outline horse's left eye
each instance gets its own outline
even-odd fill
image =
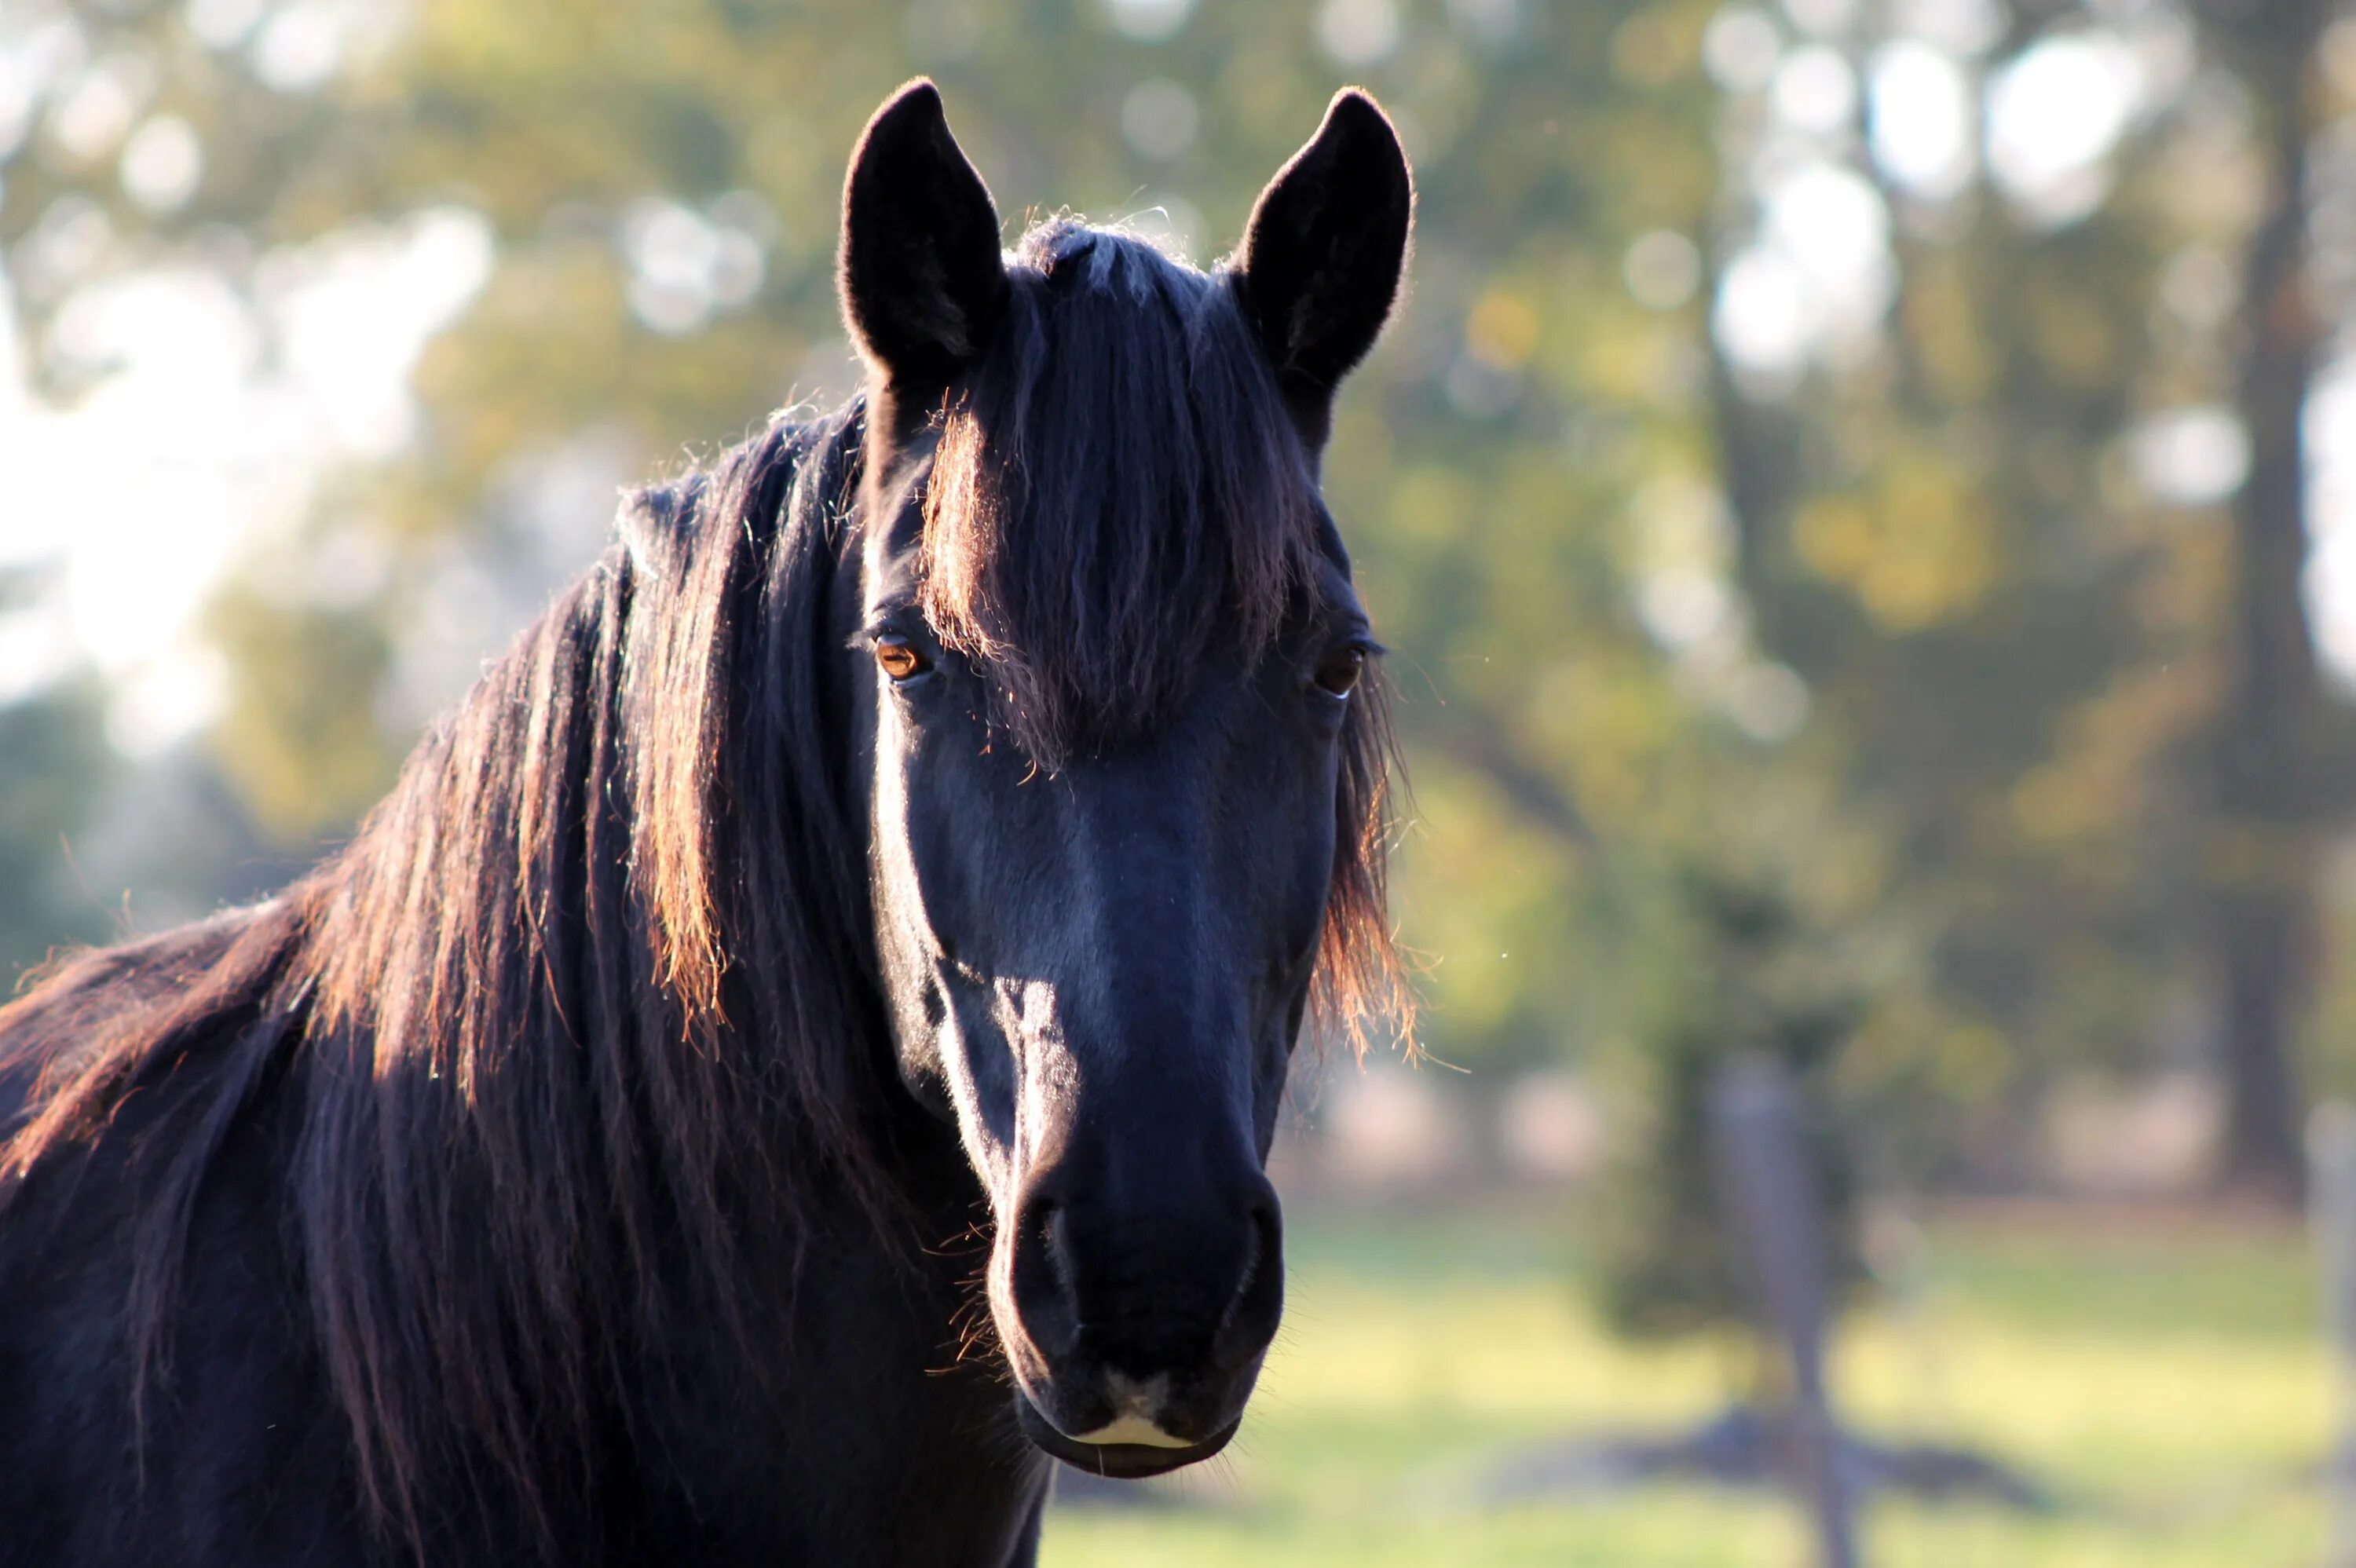
[[[1352,646],[1339,649],[1328,655],[1316,669],[1313,678],[1320,689],[1336,699],[1347,697],[1361,678],[1365,662],[1365,649]]]
[[[903,637],[879,637],[873,643],[874,654],[878,664],[887,677],[896,682],[905,682],[925,674],[932,668],[932,662],[922,651]]]

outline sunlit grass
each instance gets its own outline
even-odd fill
[[[1573,1248],[1526,1214],[1414,1221],[1297,1220],[1289,1322],[1244,1432],[1215,1475],[1186,1477],[1173,1488],[1182,1507],[1150,1510],[1063,1509],[1052,1520],[1044,1560],[1058,1568],[1084,1565],[1407,1564],[1800,1568],[1809,1555],[1794,1512],[1779,1499],[1685,1486],[1483,1509],[1474,1485],[1497,1457],[1552,1438],[1601,1432],[1674,1433],[1719,1409],[1734,1379],[1729,1352],[1713,1345],[1629,1346],[1604,1332],[1581,1289]],[[2311,1568],[2321,1555],[2323,1505],[2306,1479],[2327,1443],[2330,1386],[2298,1238],[2289,1231],[2110,1233],[2084,1225],[1950,1225],[1933,1230],[1924,1287],[1909,1302],[1860,1314],[1841,1343],[1837,1377],[1846,1411],[1873,1435],[1973,1445],[2025,1470],[2066,1501],[2061,1512],[2034,1518],[1983,1507],[1879,1503],[1865,1521],[1869,1568]]]

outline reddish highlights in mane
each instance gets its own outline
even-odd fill
[[[29,1081],[21,1119],[0,1123],[0,1215],[15,1225],[88,1160],[121,1159],[141,1196],[132,1234],[134,1409],[170,1386],[170,1340],[191,1215],[224,1142],[270,1089],[290,1102],[285,1209],[325,1373],[349,1424],[364,1499],[380,1524],[412,1546],[513,1509],[550,1551],[559,1522],[594,1511],[594,1455],[584,1448],[616,1400],[616,1370],[648,1365],[680,1335],[716,1336],[755,1370],[776,1258],[789,1254],[816,1205],[850,1197],[875,1211],[882,1177],[861,1119],[877,1100],[856,829],[838,810],[821,664],[840,645],[825,617],[861,443],[856,407],[818,423],[777,426],[701,473],[632,498],[616,547],[528,630],[422,742],[348,847],[273,901],[141,944],[69,960],[0,1015],[0,1093]]]

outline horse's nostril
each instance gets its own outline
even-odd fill
[[[1221,1320],[1213,1348],[1214,1358],[1221,1366],[1232,1369],[1242,1366],[1262,1351],[1272,1336],[1282,1309],[1283,1273],[1280,1213],[1272,1189],[1258,1194],[1250,1209],[1249,1249],[1242,1276]]]
[[[1079,1327],[1076,1297],[1059,1233],[1063,1211],[1055,1199],[1035,1195],[1023,1203],[1018,1213],[1011,1272],[1013,1303],[1024,1331],[1041,1353],[1053,1359],[1070,1353],[1076,1341]]]

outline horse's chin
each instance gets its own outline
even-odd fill
[[[1078,1441],[1055,1429],[1018,1390],[1014,1396],[1017,1420],[1024,1435],[1037,1447],[1056,1459],[1086,1472],[1115,1479],[1144,1479],[1163,1475],[1210,1457],[1224,1450],[1240,1427],[1240,1417],[1203,1442],[1180,1448],[1141,1444],[1097,1444]]]

